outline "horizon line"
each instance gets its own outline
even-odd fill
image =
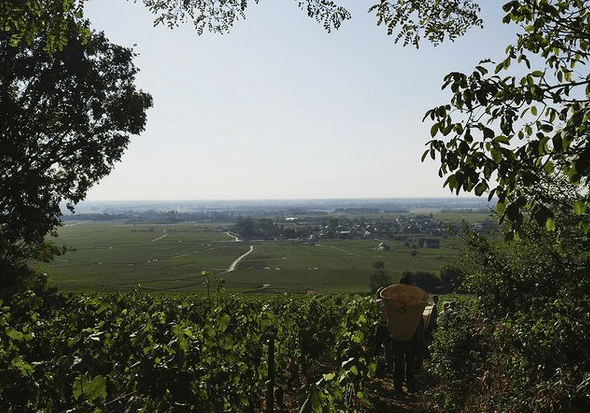
[[[206,202],[251,201],[261,202],[268,201],[331,201],[354,200],[395,200],[399,199],[418,200],[449,199],[455,199],[474,200],[478,199],[487,201],[487,197],[483,196],[450,195],[446,196],[402,196],[380,197],[332,197],[320,198],[316,197],[286,198],[176,198],[154,199],[147,198],[137,199],[84,199],[78,203],[89,202],[180,202]]]

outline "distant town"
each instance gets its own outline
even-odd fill
[[[239,239],[253,239],[270,240],[289,239],[304,243],[314,243],[323,238],[357,239],[392,239],[402,237],[415,247],[438,248],[440,237],[447,237],[450,223],[436,217],[444,213],[480,214],[485,219],[470,223],[472,228],[483,231],[495,224],[491,217],[491,204],[484,198],[404,198],[400,199],[340,200],[281,200],[259,201],[133,201],[85,203],[80,205],[75,214],[64,213],[63,221],[78,220],[101,221],[121,220],[128,224],[166,224],[186,222],[219,223],[217,230],[227,232]],[[388,248],[385,242],[380,248]]]

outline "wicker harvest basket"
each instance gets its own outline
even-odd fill
[[[414,286],[402,284],[395,284],[387,287],[381,291],[380,296],[384,300],[387,319],[388,330],[392,337],[397,340],[407,341],[413,338],[419,323],[429,299],[429,294],[420,288]]]

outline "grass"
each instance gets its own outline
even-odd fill
[[[237,243],[229,236],[193,224],[163,225],[125,225],[122,221],[100,223],[90,222],[80,222],[60,228],[58,241],[76,250],[58,258],[46,268],[54,281],[60,288],[67,290],[121,290],[141,284],[146,288],[161,289],[194,283],[202,270],[218,271],[227,267],[234,257],[240,255],[248,249],[246,245]]]
[[[274,241],[238,242],[210,224],[185,223],[160,225],[150,224],[133,225],[118,221],[103,222],[74,222],[60,229],[58,243],[74,247],[75,251],[58,258],[52,263],[42,265],[50,278],[60,289],[70,291],[125,291],[140,285],[145,289],[155,291],[203,291],[201,272],[205,270],[215,272],[225,279],[227,289],[235,291],[251,291],[264,284],[270,284],[273,291],[304,292],[310,289],[320,292],[368,292],[368,276],[375,271],[373,264],[377,261],[383,261],[388,274],[397,282],[404,271],[424,271],[437,273],[442,265],[457,255],[451,239],[441,239],[441,249],[417,248],[415,257],[411,254],[414,249],[405,245],[402,240],[384,240],[392,249],[388,251],[378,251],[379,240],[323,240],[315,245],[299,244],[293,241]],[[249,250],[251,244],[255,247],[252,253],[245,257],[233,272],[224,273],[232,261]]]

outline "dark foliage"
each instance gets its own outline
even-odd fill
[[[440,292],[443,285],[441,280],[436,274],[424,271],[419,271],[413,272],[409,271],[405,271],[402,276],[410,279],[412,284],[419,287],[428,292]]]
[[[590,305],[590,264],[584,252],[572,250],[568,255],[561,254],[556,235],[547,232],[533,222],[521,228],[521,239],[507,243],[478,234],[468,234],[464,266],[467,270],[464,287],[477,295],[471,308],[460,307],[439,317],[439,330],[435,343],[433,363],[436,373],[446,380],[442,403],[447,403],[449,410],[468,411],[528,411],[532,412],[587,411],[590,406],[590,317],[587,311]]]
[[[72,28],[67,46],[51,54],[45,53],[46,38],[36,38],[29,46],[12,47],[9,43],[9,36],[0,33],[0,148],[0,266],[22,268],[27,260],[49,260],[54,254],[64,252],[53,247],[44,240],[60,223],[60,203],[64,202],[71,208],[86,196],[86,192],[95,182],[108,175],[127,147],[131,135],[143,131],[146,121],[146,111],[152,104],[152,96],[136,89],[134,83],[137,70],[132,62],[134,56],[132,50],[112,44],[101,34],[92,34],[88,39],[82,38],[76,28]],[[8,275],[5,271],[1,276],[3,283]]]

